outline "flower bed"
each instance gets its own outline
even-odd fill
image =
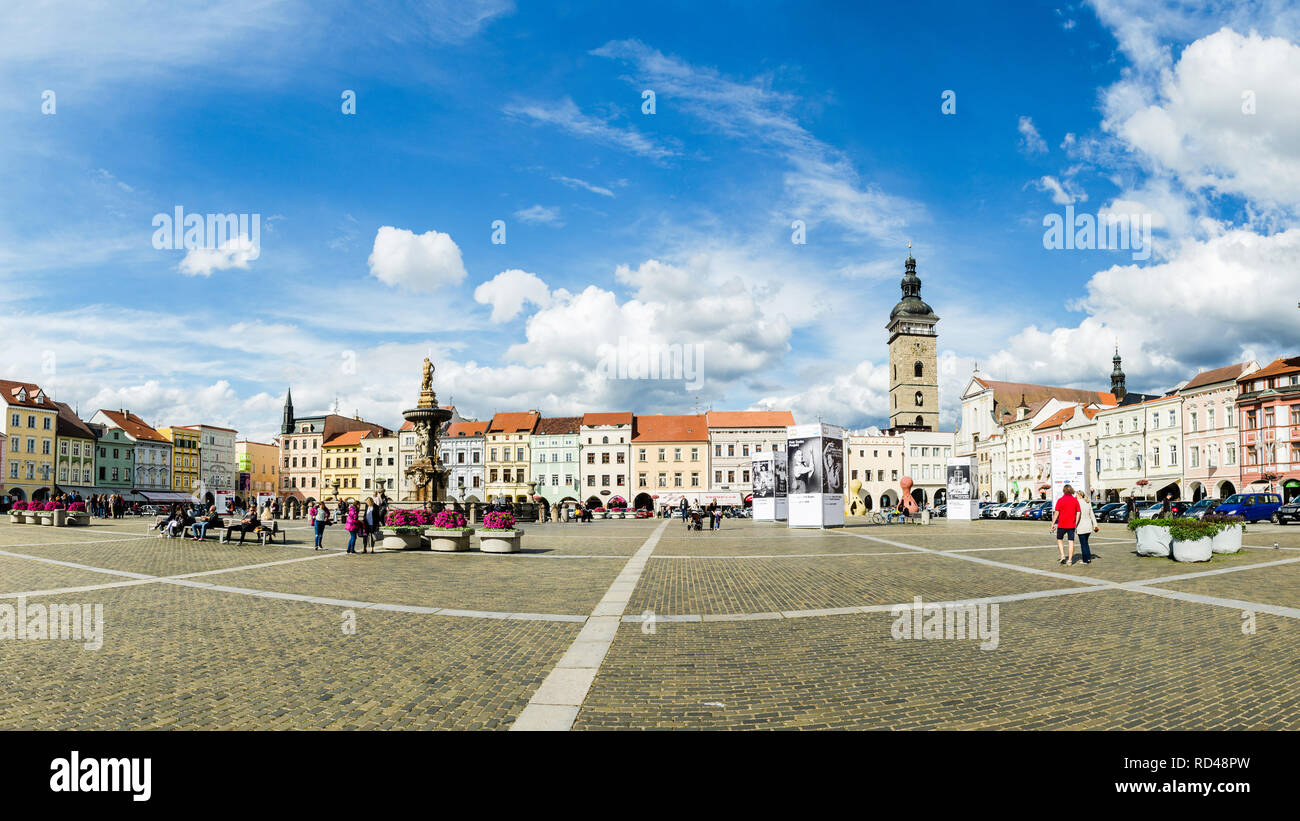
[[[471,536],[474,532],[473,528],[468,527],[465,516],[456,510],[442,510],[434,516],[433,526],[424,530],[425,535],[429,538],[431,548],[436,551],[447,552],[460,552],[469,550]]]
[[[524,532],[516,527],[516,520],[512,514],[501,512],[492,512],[485,516],[483,522],[483,529],[480,533],[480,551],[494,553],[512,553],[519,552],[521,538]]]
[[[429,511],[422,509],[411,510],[395,509],[389,511],[385,519],[385,525],[381,533],[384,537],[383,546],[388,549],[418,549],[421,545],[421,536],[426,528],[433,525],[433,516]]]
[[[1212,538],[1212,552],[1220,554],[1229,554],[1239,552],[1242,548],[1242,536],[1245,531],[1245,518],[1240,516],[1210,514],[1202,519],[1218,526],[1219,530]]]
[[[1174,559],[1181,562],[1197,562],[1210,560],[1212,554],[1213,538],[1222,529],[1218,523],[1194,519],[1180,518],[1174,520],[1169,529],[1172,540],[1172,554]]]
[[[1172,549],[1172,538],[1170,532],[1170,527],[1174,520],[1164,519],[1131,519],[1127,525],[1128,529],[1135,534],[1137,542],[1137,553],[1141,556],[1152,556],[1167,557],[1171,555]]]

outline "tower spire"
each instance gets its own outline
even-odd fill
[[[1113,359],[1113,369],[1111,375],[1111,392],[1116,398],[1117,403],[1122,401],[1127,392],[1126,389],[1126,376],[1122,368],[1122,361],[1116,344]]]
[[[283,411],[281,429],[281,434],[289,434],[293,432],[294,420],[294,410],[291,393],[291,387],[287,391]]]

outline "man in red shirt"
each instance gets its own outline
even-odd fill
[[[1062,495],[1055,504],[1053,514],[1051,529],[1055,530],[1059,554],[1060,554],[1059,564],[1066,565],[1074,565],[1073,559],[1075,532],[1078,522],[1080,511],[1079,503],[1074,494],[1072,486],[1067,484],[1063,489]],[[1069,555],[1067,560],[1064,542],[1068,540],[1069,544]]]

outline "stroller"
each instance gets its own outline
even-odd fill
[[[689,530],[702,531],[702,517],[700,511],[696,510],[691,510],[687,528]]]

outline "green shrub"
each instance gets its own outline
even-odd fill
[[[1177,541],[1193,541],[1204,538],[1211,538],[1223,529],[1223,525],[1217,522],[1201,520],[1181,518],[1175,520],[1170,528],[1172,538]]]
[[[1130,531],[1134,531],[1141,527],[1148,526],[1170,527],[1175,520],[1171,519],[1144,519],[1132,518],[1127,522],[1127,526]]]
[[[1201,521],[1211,522],[1218,526],[1220,531],[1230,526],[1237,525],[1241,525],[1243,534],[1248,530],[1245,526],[1245,517],[1237,515],[1220,515],[1212,513],[1203,517]]]

